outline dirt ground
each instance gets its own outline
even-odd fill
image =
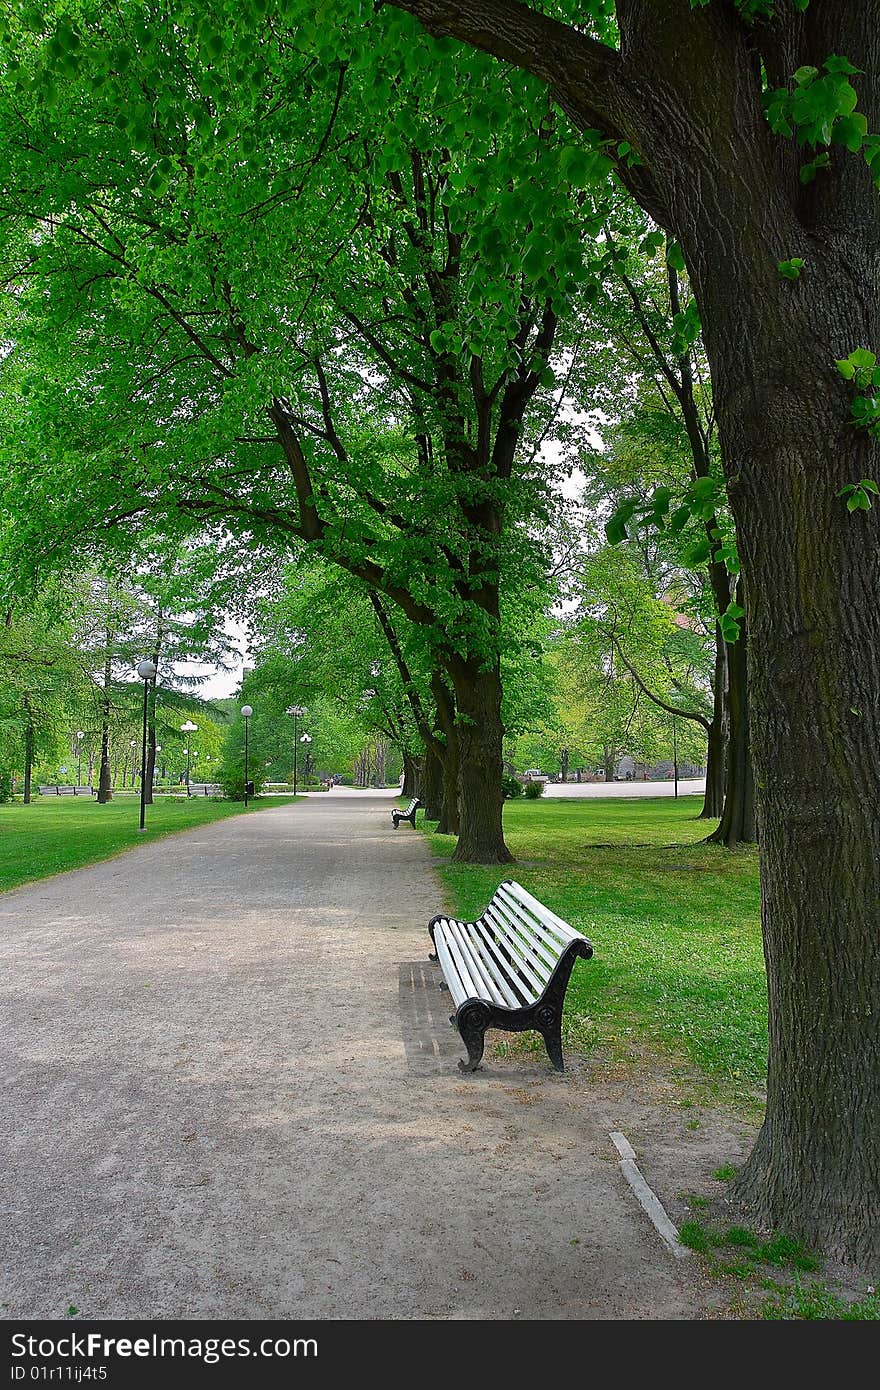
[[[726,1296],[694,1257],[674,1259],[632,1197],[608,1132],[622,1129],[675,1222],[687,1217],[686,1192],[712,1187],[712,1171],[743,1156],[751,1137],[744,1126],[710,1110],[683,1109],[661,1075],[638,1084],[576,1057],[560,1077],[539,1054],[490,1056],[482,1072],[465,1078],[455,1066],[462,1049],[427,951],[426,921],[443,903],[425,843],[407,827],[392,831],[387,798],[325,796],[194,830],[0,897],[0,1139],[2,1150],[0,1313],[5,1317],[57,1318],[74,1305],[81,1318],[680,1319],[717,1316]]]

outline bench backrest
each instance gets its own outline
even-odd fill
[[[76,786],[73,792],[77,795],[91,795],[93,790],[91,786]]]
[[[408,816],[417,808],[421,805],[421,804],[418,798],[413,798],[410,803],[407,809],[406,815]]]
[[[515,969],[520,981],[528,984],[536,997],[542,993],[562,954],[572,942],[585,939],[514,880],[500,884],[482,918],[491,928],[497,943]]]
[[[57,788],[58,795],[75,795],[75,790],[73,786],[63,786],[59,785]]]
[[[458,1007],[468,997],[490,998],[498,1005],[514,1008],[533,1005],[542,996],[554,974],[564,952],[575,943],[583,942],[585,949],[578,954],[592,954],[592,948],[587,940],[515,882],[508,881],[500,885],[483,914],[471,924],[444,919],[446,931],[434,936],[435,946],[454,1001]]]
[[[57,787],[54,785],[48,786],[40,785],[38,788],[39,794],[44,795],[57,794]]]

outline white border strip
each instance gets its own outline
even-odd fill
[[[609,1136],[621,1157],[619,1165],[638,1201],[671,1253],[677,1258],[689,1257],[691,1251],[680,1242],[677,1230],[654,1192],[645,1180],[636,1162],[635,1152],[622,1132],[611,1132]]]

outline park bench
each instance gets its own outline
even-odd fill
[[[90,795],[94,792],[90,786],[81,786],[61,785],[57,784],[55,785],[40,785],[38,788],[40,795]]]
[[[576,958],[589,959],[593,953],[592,944],[513,880],[501,883],[484,913],[474,922],[462,922],[443,915],[436,916],[427,924],[436,951],[429,958],[438,962],[457,1010],[449,1021],[457,1027],[468,1052],[468,1060],[458,1062],[462,1071],[473,1072],[483,1056],[485,1030],[491,1027],[513,1032],[536,1030],[542,1034],[551,1063],[558,1072],[564,1070],[561,1040],[562,1011],[567,986]]]
[[[396,808],[391,811],[392,822],[395,829],[399,828],[400,821],[408,821],[414,829],[415,827],[415,819],[417,810],[423,805],[418,798],[413,798],[405,812]]]

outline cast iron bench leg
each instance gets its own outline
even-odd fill
[[[541,1009],[538,1021],[550,1061],[557,1072],[565,1072],[562,1048],[561,1031],[561,1017],[555,1011],[548,1009]]]
[[[455,1022],[468,1052],[468,1061],[459,1060],[459,1068],[465,1072],[474,1072],[482,1060],[484,1049],[484,1036],[492,1015],[486,1005],[478,1002],[472,1002],[462,1006],[455,1017]]]

